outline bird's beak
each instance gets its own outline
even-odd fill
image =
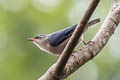
[[[36,39],[34,38],[28,38],[28,41],[34,41]]]

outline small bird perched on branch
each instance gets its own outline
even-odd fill
[[[60,30],[50,34],[40,34],[35,37],[36,38],[30,38],[27,40],[31,41],[36,45],[42,50],[51,54],[58,55],[60,55],[64,49],[68,42],[73,32],[77,26],[79,24],[76,24],[72,26],[64,29],[62,30]],[[99,18],[97,19],[95,19],[88,22],[85,29],[84,30],[82,34],[83,34],[86,32],[89,27],[101,21],[100,20]],[[79,40],[78,44],[83,41],[85,43],[83,40],[83,35],[82,36]]]

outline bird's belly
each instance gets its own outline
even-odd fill
[[[58,56],[62,53],[68,42],[70,38],[67,39],[57,46],[53,47],[48,44],[47,44],[49,47],[47,49],[48,52],[54,55]],[[81,37],[78,42],[78,45],[81,41]]]
[[[49,49],[49,51],[55,55],[60,55],[63,51],[67,44],[69,40],[69,38],[64,41],[64,42],[57,46],[53,47],[50,46]]]

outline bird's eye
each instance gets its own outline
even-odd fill
[[[40,39],[46,36],[41,34],[39,35],[38,35],[34,38],[36,39]]]
[[[41,37],[40,36],[36,36],[35,39],[40,39]]]

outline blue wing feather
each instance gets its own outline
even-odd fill
[[[54,47],[58,45],[71,36],[77,25],[78,24],[76,24],[72,26],[60,31],[53,33],[50,37],[50,39],[49,44]]]

